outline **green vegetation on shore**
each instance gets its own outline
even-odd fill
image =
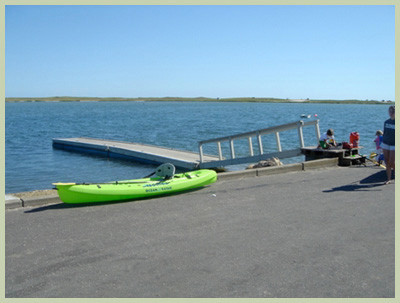
[[[10,97],[5,99],[6,102],[92,102],[111,101],[115,102],[122,101],[144,101],[148,102],[155,101],[172,101],[191,102],[195,101],[200,102],[254,102],[277,103],[326,103],[349,104],[394,104],[394,101],[384,100],[380,101],[376,100],[330,100],[294,99],[266,98],[245,97],[237,98],[217,98],[197,97],[193,98],[173,97],[155,97],[153,98],[149,97],[141,98],[143,97],[133,98],[107,97],[79,97],[59,96],[54,97],[24,98]]]

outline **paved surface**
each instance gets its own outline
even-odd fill
[[[220,181],[206,188],[179,195],[124,203],[87,206],[50,205],[35,208],[6,210],[6,297],[390,297],[394,297],[395,185],[382,185],[386,173],[378,167],[343,167]]]

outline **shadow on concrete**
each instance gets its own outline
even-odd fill
[[[336,187],[333,188],[329,190],[323,190],[323,192],[328,193],[338,191],[362,191],[381,190],[383,189],[378,189],[378,187],[385,186],[384,182],[386,181],[386,170],[382,170],[378,172],[359,181],[352,184]],[[394,181],[394,175],[392,172],[392,178]]]
[[[386,170],[380,170],[380,171],[367,177],[360,181],[360,184],[369,184],[381,182],[385,182],[387,178],[386,175]],[[395,177],[393,171],[392,172],[392,178],[394,181]]]
[[[150,200],[155,200],[159,198],[170,196],[175,196],[188,193],[198,191],[209,186],[203,186],[205,187],[196,188],[180,192],[174,193],[164,194],[155,196],[140,198],[132,200],[113,201],[103,202],[94,202],[73,204],[63,203],[47,205],[24,211],[24,213],[34,213],[49,210],[55,210],[66,209],[77,208],[94,207],[106,205],[117,204]]]
[[[78,208],[93,207],[105,205],[116,204],[120,204],[129,202],[133,202],[143,200],[149,200],[149,198],[145,199],[140,199],[124,201],[117,201],[101,202],[83,203],[75,204],[71,204],[63,203],[46,205],[31,209],[24,211],[24,213],[32,213],[44,211],[49,210],[54,210],[67,209]]]

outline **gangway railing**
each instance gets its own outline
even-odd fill
[[[255,162],[267,159],[273,157],[286,158],[295,157],[301,155],[301,148],[305,148],[304,143],[303,128],[307,126],[315,126],[315,134],[318,142],[320,137],[319,120],[314,120],[305,122],[301,120],[295,122],[272,127],[238,134],[234,135],[199,141],[199,151],[200,161],[199,168],[223,167],[228,165],[232,165]],[[299,147],[291,150],[282,150],[280,138],[280,133],[284,131],[291,130],[297,128],[298,131]],[[204,144],[216,143],[218,151],[218,161],[204,161],[203,146]],[[263,149],[262,136],[275,133],[277,152],[272,152],[265,154]],[[240,139],[248,139],[249,155],[244,157],[236,157],[235,150],[234,141]],[[224,159],[222,152],[221,143],[227,141],[229,142],[230,154],[230,159]],[[254,153],[252,138],[257,137],[258,147],[258,154]]]

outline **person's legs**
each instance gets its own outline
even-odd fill
[[[395,152],[396,151],[392,150],[390,152],[391,168],[393,169],[393,174],[395,171]]]
[[[387,181],[385,182],[386,184],[390,183],[391,177],[391,155],[390,150],[383,149],[385,164],[386,162],[386,167]]]

